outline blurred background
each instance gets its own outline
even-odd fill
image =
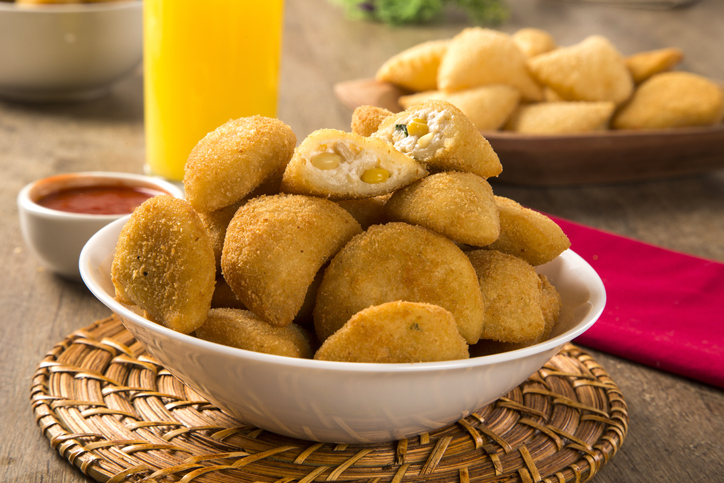
[[[35,424],[27,396],[33,371],[46,352],[70,333],[108,315],[107,310],[81,284],[65,281],[44,270],[28,251],[20,234],[15,196],[28,182],[57,173],[103,170],[143,173],[145,162],[143,68],[139,63],[105,92],[82,102],[27,102],[0,96],[0,229],[4,235],[0,248],[0,306],[3,310],[0,338],[5,358],[0,373],[5,438],[0,453],[0,481],[15,482],[65,481],[91,482],[52,449]],[[417,8],[400,16],[414,18],[426,9],[436,14],[424,21],[399,24],[352,14],[341,0],[285,0],[277,116],[291,127],[300,141],[319,128],[349,130],[352,111],[335,97],[334,86],[342,82],[373,77],[383,62],[403,50],[426,40],[450,38],[466,27],[480,25],[511,33],[528,26],[547,30],[560,46],[572,45],[593,34],[607,36],[623,55],[667,47],[680,47],[685,56],[677,68],[724,82],[724,2],[719,0],[677,1],[526,0],[443,2],[418,0],[400,3]],[[547,213],[658,246],[710,260],[724,262],[724,169],[716,168],[701,174],[592,185],[557,187],[527,187],[494,182],[494,192]],[[701,477],[720,477],[723,459],[720,442],[724,401],[721,390],[595,351],[595,355],[620,386],[627,399],[632,423],[622,451],[596,477],[596,482],[692,481]],[[10,29],[0,27],[0,51],[22,56],[23,40],[4,37]],[[9,2],[0,1],[0,25],[8,21]],[[472,8],[491,16],[481,22],[469,14]],[[138,43],[140,32],[135,30],[126,42]],[[0,63],[0,77],[7,72],[7,64]]]

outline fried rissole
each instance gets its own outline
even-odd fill
[[[395,149],[387,143],[379,139],[331,129],[323,129],[314,132],[307,137],[296,150],[284,173],[281,188],[283,192],[324,197],[336,200],[366,198],[383,195],[405,186],[427,174],[425,168],[418,162]]]
[[[438,70],[440,63],[447,50],[449,40],[443,39],[423,42],[400,52],[389,59],[379,68],[375,76],[377,80],[390,83],[414,91],[436,90]]]
[[[520,92],[512,86],[501,84],[494,84],[457,91],[448,92],[444,91],[430,91],[410,94],[399,98],[399,102],[403,109],[408,109],[425,101],[431,99],[447,101],[461,110],[480,131],[496,130],[503,126],[506,121],[518,106],[521,98]]]
[[[615,103],[608,101],[594,102],[578,101],[572,102],[560,101],[537,103],[520,106],[513,114],[507,123],[504,129],[525,134],[559,134],[582,133],[607,130],[609,126],[609,122],[616,108]]]
[[[231,120],[220,126],[200,140],[191,152],[186,163],[183,183],[187,199],[197,211],[204,212],[214,211],[238,202],[267,180],[280,176],[291,157],[296,143],[296,137],[289,126],[276,119],[259,116],[253,116]]]
[[[221,267],[221,257],[227,226],[242,203],[238,202],[234,204],[211,212],[200,212],[199,215],[201,220],[209,235],[212,242],[216,263],[218,273],[220,273]]]
[[[370,198],[347,200],[340,200],[336,202],[346,210],[359,222],[364,231],[371,225],[384,223],[388,221],[385,212],[385,206],[392,194],[388,194]]]
[[[544,336],[547,338],[550,334],[553,328],[557,323],[562,306],[562,302],[561,295],[546,276],[538,274],[541,281],[541,308],[546,326]]]
[[[387,109],[380,107],[368,105],[364,105],[356,108],[353,112],[351,120],[351,132],[366,137],[376,132],[379,126],[384,119],[395,113]]]
[[[524,55],[528,58],[555,50],[558,46],[555,40],[550,33],[544,30],[535,28],[522,28],[512,34],[512,39]]]
[[[545,326],[543,332],[536,338],[520,342],[503,342],[490,339],[481,339],[475,344],[469,347],[471,357],[476,357],[495,354],[528,347],[547,340],[550,336],[552,330],[557,323],[561,308],[561,296],[545,275],[539,275],[541,282],[541,295],[540,304]]]
[[[279,193],[279,186],[281,182],[281,175],[269,179],[256,188],[249,194],[233,204],[214,211],[204,212],[198,212],[200,217],[210,236],[213,244],[217,265],[218,275],[221,271],[221,256],[227,227],[238,208],[252,198],[263,195],[273,195]]]
[[[221,261],[223,275],[235,294],[244,305],[264,320],[274,325],[283,326],[292,322],[302,306],[308,289],[320,267],[339,250],[355,235],[361,232],[361,227],[348,212],[333,202],[325,199],[300,195],[279,194],[254,198],[239,208],[227,228]]]
[[[227,308],[210,309],[207,319],[196,331],[196,336],[202,339],[224,345],[252,351],[283,356],[301,358],[312,358],[312,352],[308,336],[304,330],[296,324],[292,324],[282,327],[276,327],[266,322],[250,311]]]
[[[481,338],[505,342],[522,342],[540,339],[545,331],[546,325],[541,307],[541,280],[531,265],[519,258],[494,250],[476,250],[466,253],[477,274],[485,306],[485,323]]]
[[[472,173],[452,172],[442,172],[424,178],[394,193],[385,205],[385,211],[388,219],[423,226],[444,235],[455,242],[476,246],[485,246],[495,241],[500,234],[500,222],[492,188],[486,180]]]
[[[425,228],[404,223],[395,222],[370,227],[367,231],[355,237],[333,258],[325,272],[317,296],[314,312],[314,322],[317,335],[322,342],[339,329],[356,313],[367,307],[400,300],[438,305],[450,311],[454,316],[460,332],[469,344],[477,341],[483,329],[483,302],[476,274],[470,262],[462,251],[451,241],[445,237]]]
[[[574,45],[560,48],[534,57],[528,60],[528,66],[532,74],[538,81],[554,90],[564,101],[610,101],[618,105],[624,103],[632,94],[634,87],[633,79],[626,65],[623,57],[613,44],[603,36],[593,35]]]
[[[642,83],[637,89],[629,102],[615,114],[612,124],[617,129],[661,129],[690,126],[704,126],[720,124],[724,115],[724,91],[721,86],[706,78],[689,72],[676,71],[657,74]]]
[[[670,70],[676,65],[683,60],[684,55],[682,50],[677,48],[663,48],[650,51],[640,52],[629,56],[624,59],[627,67],[631,73],[635,84],[639,84],[656,74]]]
[[[467,343],[459,332],[454,318],[450,312],[438,306],[429,304],[399,301],[394,301],[366,308],[354,315],[345,325],[326,340],[315,354],[314,359],[348,362],[402,363],[423,362],[467,359],[469,356]]]
[[[540,101],[542,97],[542,90],[529,73],[526,63],[527,58],[510,35],[495,30],[477,27],[464,29],[452,39],[438,69],[438,89],[448,91],[462,90],[485,85],[500,84],[511,85],[520,91],[526,101]]]
[[[206,318],[214,291],[216,268],[212,243],[198,215],[187,201],[167,195],[161,195],[148,199],[134,211],[122,230],[117,243],[111,271],[112,280],[116,291],[116,298],[123,303],[136,305],[147,313],[148,318],[174,330],[184,333],[193,332]]]
[[[535,266],[543,264],[553,260],[570,246],[570,241],[563,231],[553,220],[539,212],[524,207],[511,199],[500,196],[494,196],[498,208],[501,230],[498,239],[484,248],[496,250],[516,256]]]
[[[398,150],[425,164],[431,171],[458,171],[471,172],[485,178],[497,176],[502,172],[502,166],[498,157],[490,144],[475,126],[460,109],[446,101],[431,99],[402,112],[386,118],[372,137],[383,140],[392,145]]]

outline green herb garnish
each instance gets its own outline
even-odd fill
[[[506,0],[329,0],[342,8],[348,18],[371,20],[395,26],[431,23],[437,21],[456,10],[464,12],[474,23],[490,25],[504,23],[510,16],[510,9]]]

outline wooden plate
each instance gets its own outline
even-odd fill
[[[524,135],[501,131],[482,131],[499,156],[504,169],[498,180],[505,183],[533,186],[566,186],[631,181],[699,174],[724,167],[724,124],[715,126],[643,131],[608,131],[584,134],[558,135]],[[395,86],[372,79],[360,79],[337,84],[334,89],[336,97],[348,108],[353,109],[361,105],[376,105],[398,113],[401,109],[397,100],[407,92]]]

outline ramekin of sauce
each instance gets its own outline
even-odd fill
[[[183,190],[177,186],[158,178],[128,173],[102,172],[81,172],[57,175],[35,181],[25,186],[19,193],[17,199],[21,231],[25,241],[42,265],[65,278],[80,281],[78,258],[83,247],[89,238],[102,227],[115,220],[130,213],[145,200],[157,195],[168,195],[183,198]]]

